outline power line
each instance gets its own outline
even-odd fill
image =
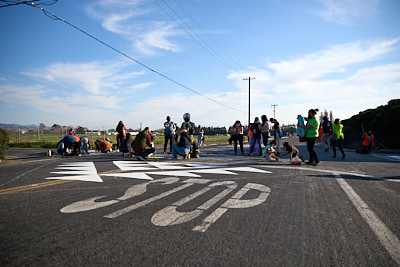
[[[0,8],[6,7],[19,5],[24,4],[28,4],[31,2],[29,1],[21,1],[5,0],[1,0],[0,2],[6,3],[6,5],[4,5],[0,6]],[[41,2],[41,0],[39,0],[37,1],[38,5],[47,5],[45,6],[53,5],[59,1],[60,0],[53,0],[45,1]]]
[[[179,14],[167,3],[163,0],[161,0],[168,8],[187,28],[186,28],[181,24],[176,21],[171,14],[156,1],[155,2],[176,24],[180,27],[194,40],[206,51],[211,55],[218,61],[230,70],[230,69],[234,69],[230,64],[229,62],[228,62],[223,58],[200,36],[193,30],[191,26],[187,24]]]
[[[201,27],[187,11],[179,4],[177,0],[175,0],[176,3],[182,10],[197,26],[217,47],[229,58],[233,61],[232,62],[236,64],[239,68],[243,68],[240,64],[223,49],[208,33]]]
[[[230,109],[235,110],[242,113],[246,113],[243,111],[229,106],[204,95],[175,80],[155,70],[135,59],[123,52],[117,49],[85,31],[67,21],[48,11],[32,2],[24,2],[28,5],[38,8],[43,11],[46,15],[53,18],[53,19],[61,21],[90,37],[98,42],[120,54],[125,57],[131,60],[145,68],[174,83],[200,96],[220,105]]]

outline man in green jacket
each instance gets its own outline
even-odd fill
[[[151,130],[147,127],[137,135],[132,145],[136,155],[137,160],[145,160],[146,157],[150,154],[154,152],[155,152],[155,148],[152,145],[151,134]]]

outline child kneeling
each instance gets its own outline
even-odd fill
[[[262,153],[262,155],[264,158],[268,158],[272,160],[273,159],[277,161],[279,160],[279,159],[275,150],[276,142],[275,140],[272,140],[264,149]]]
[[[288,142],[284,142],[283,145],[283,147],[287,152],[281,156],[284,156],[288,154],[290,154],[290,162],[293,164],[302,164],[300,163],[304,162],[304,158],[300,155],[299,157],[299,151],[296,147],[292,145]]]

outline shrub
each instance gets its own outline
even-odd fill
[[[0,128],[0,159],[5,159],[5,156],[8,149],[9,136],[7,131],[4,129]]]

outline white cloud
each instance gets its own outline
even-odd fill
[[[361,67],[360,63],[377,61],[395,50],[399,43],[399,39],[366,43],[357,42],[329,47],[321,51],[295,58],[274,63],[266,62],[266,69],[253,69],[250,73],[245,71],[236,73],[231,73],[228,77],[241,88],[242,97],[246,99],[247,83],[243,83],[243,77],[255,77],[251,84],[252,106],[251,113],[255,116],[260,116],[265,113],[270,117],[272,116],[271,104],[278,104],[277,117],[284,123],[293,122],[298,113],[304,114],[310,108],[317,108],[331,110],[343,119],[355,114],[367,108],[372,108],[384,104],[391,99],[398,98],[400,94],[400,62],[377,65],[373,67]]]
[[[75,125],[79,124],[95,128],[114,128],[118,120],[123,120],[127,127],[135,128],[148,126],[154,129],[161,128],[166,115],[170,115],[175,123],[182,124],[182,114],[189,112],[194,123],[209,126],[228,126],[239,120],[246,125],[248,118],[248,82],[242,78],[255,77],[251,82],[251,121],[265,113],[269,118],[273,116],[272,104],[277,104],[276,117],[283,124],[294,123],[297,114],[304,114],[311,108],[332,110],[334,117],[345,119],[363,110],[384,104],[400,95],[400,62],[387,62],[388,56],[398,47],[399,39],[370,43],[357,42],[332,46],[314,53],[276,62],[266,61],[265,68],[250,68],[244,71],[230,73],[227,77],[237,89],[227,92],[210,91],[202,93],[216,103],[199,95],[191,93],[182,88],[182,93],[169,94],[168,90],[164,91],[153,90],[157,85],[154,81],[136,80],[148,71],[135,72],[128,70],[124,63],[95,62],[83,63],[55,63],[35,72],[30,72],[30,77],[39,78],[40,86],[14,86],[0,85],[0,101],[8,106],[13,105],[26,106],[42,112],[49,120],[46,124],[58,123]],[[369,67],[360,63],[370,62]],[[381,58],[387,60],[378,64]],[[216,102],[224,103],[225,107]]]
[[[149,2],[143,1],[102,1],[89,5],[86,10],[87,14],[94,19],[101,21],[102,26],[107,30],[122,36],[131,42],[134,49],[141,53],[148,54],[154,54],[161,50],[175,52],[180,50],[179,45],[171,40],[175,36],[181,35],[181,32],[176,29],[177,25],[169,21],[162,21],[157,11],[148,6]],[[148,19],[149,14],[158,19]]]
[[[329,21],[346,26],[352,26],[358,23],[361,19],[369,18],[375,14],[379,5],[380,0],[317,0],[323,5],[323,10],[318,11],[319,16],[328,21]]]

